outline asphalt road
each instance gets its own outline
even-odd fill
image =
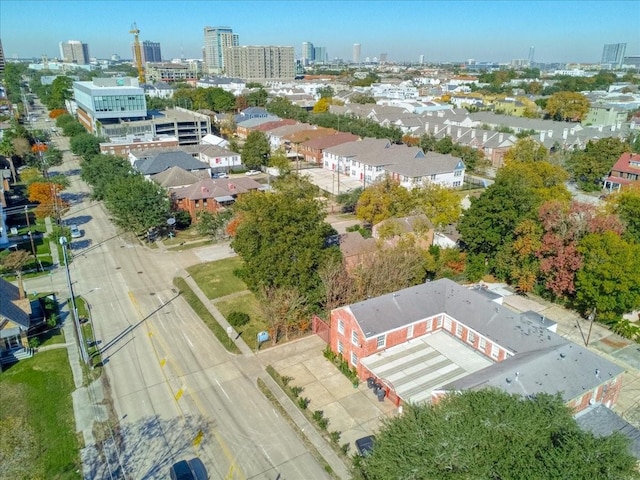
[[[77,224],[83,232],[83,237],[72,241],[73,261],[70,268],[75,294],[83,297],[90,305],[94,325],[105,365],[104,372],[108,385],[106,396],[112,399],[118,421],[112,427],[116,435],[114,465],[120,465],[126,479],[167,479],[170,465],[178,460],[200,456],[212,479],[327,479],[328,475],[302,445],[296,435],[257,389],[256,379],[263,369],[254,356],[235,356],[228,353],[194,314],[172,285],[172,279],[187,266],[200,261],[192,252],[163,252],[142,247],[136,239],[118,233],[101,204],[89,200],[88,188],[79,178],[78,160],[68,152],[68,138],[54,136],[53,141],[64,151],[65,165],[54,169],[69,176],[71,186],[63,196],[73,205],[63,220]],[[28,290],[52,288],[67,296],[63,269],[59,269],[50,276],[29,282]],[[118,469],[104,464],[91,467],[92,477],[109,479]],[[42,115],[34,127],[43,128],[52,125]]]

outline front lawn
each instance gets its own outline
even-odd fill
[[[248,314],[250,318],[249,323],[240,327],[234,327],[241,336],[247,345],[254,351],[257,347],[257,334],[262,331],[268,330],[268,326],[262,315],[259,303],[252,292],[233,297],[214,303],[225,318],[228,318],[230,313],[234,311],[242,312]],[[271,346],[271,341],[267,343]]]
[[[0,404],[0,478],[33,479],[81,479],[81,467],[79,453],[80,446],[76,435],[71,394],[74,389],[74,384],[65,348],[37,353],[33,358],[16,363],[0,374],[0,389],[2,400]]]
[[[226,259],[196,265],[186,269],[193,278],[207,297],[207,298],[212,299],[223,297],[232,293],[242,291],[247,289],[246,284],[234,274],[234,271],[242,267],[242,261],[240,257],[234,257]]]

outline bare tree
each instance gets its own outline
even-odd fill
[[[260,289],[261,307],[264,316],[271,328],[272,338],[273,344],[276,344],[280,336],[283,335],[287,341],[292,328],[305,321],[308,314],[306,305],[307,301],[306,297],[300,294],[296,289],[283,287],[278,288],[274,287],[268,287]]]
[[[26,265],[30,257],[30,253],[24,250],[17,250],[7,255],[3,262],[3,267],[15,273],[18,281],[18,286],[21,299],[25,297],[25,295],[22,274],[24,265]]]
[[[325,297],[325,308],[328,313],[335,308],[348,304],[353,296],[354,282],[346,270],[344,263],[339,259],[333,257],[325,263],[319,271],[319,273],[323,286]]]

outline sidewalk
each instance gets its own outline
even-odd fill
[[[256,355],[247,345],[216,307],[212,301],[208,299],[190,275],[185,270],[178,273],[207,308],[217,321],[225,330],[233,332],[232,337],[240,350],[245,357],[257,358],[263,370],[259,376],[267,385],[280,404],[308,439],[315,447],[339,478],[346,480],[351,477],[347,467],[309,421],[274,380],[265,372],[265,364],[260,356]]]

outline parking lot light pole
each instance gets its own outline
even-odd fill
[[[70,294],[72,308],[72,312],[71,312],[75,327],[81,355],[84,362],[88,364],[89,363],[89,359],[79,321],[77,309],[71,279],[70,272],[66,250],[66,246],[68,242],[66,237],[62,236],[59,241],[62,247],[68,287]]]

